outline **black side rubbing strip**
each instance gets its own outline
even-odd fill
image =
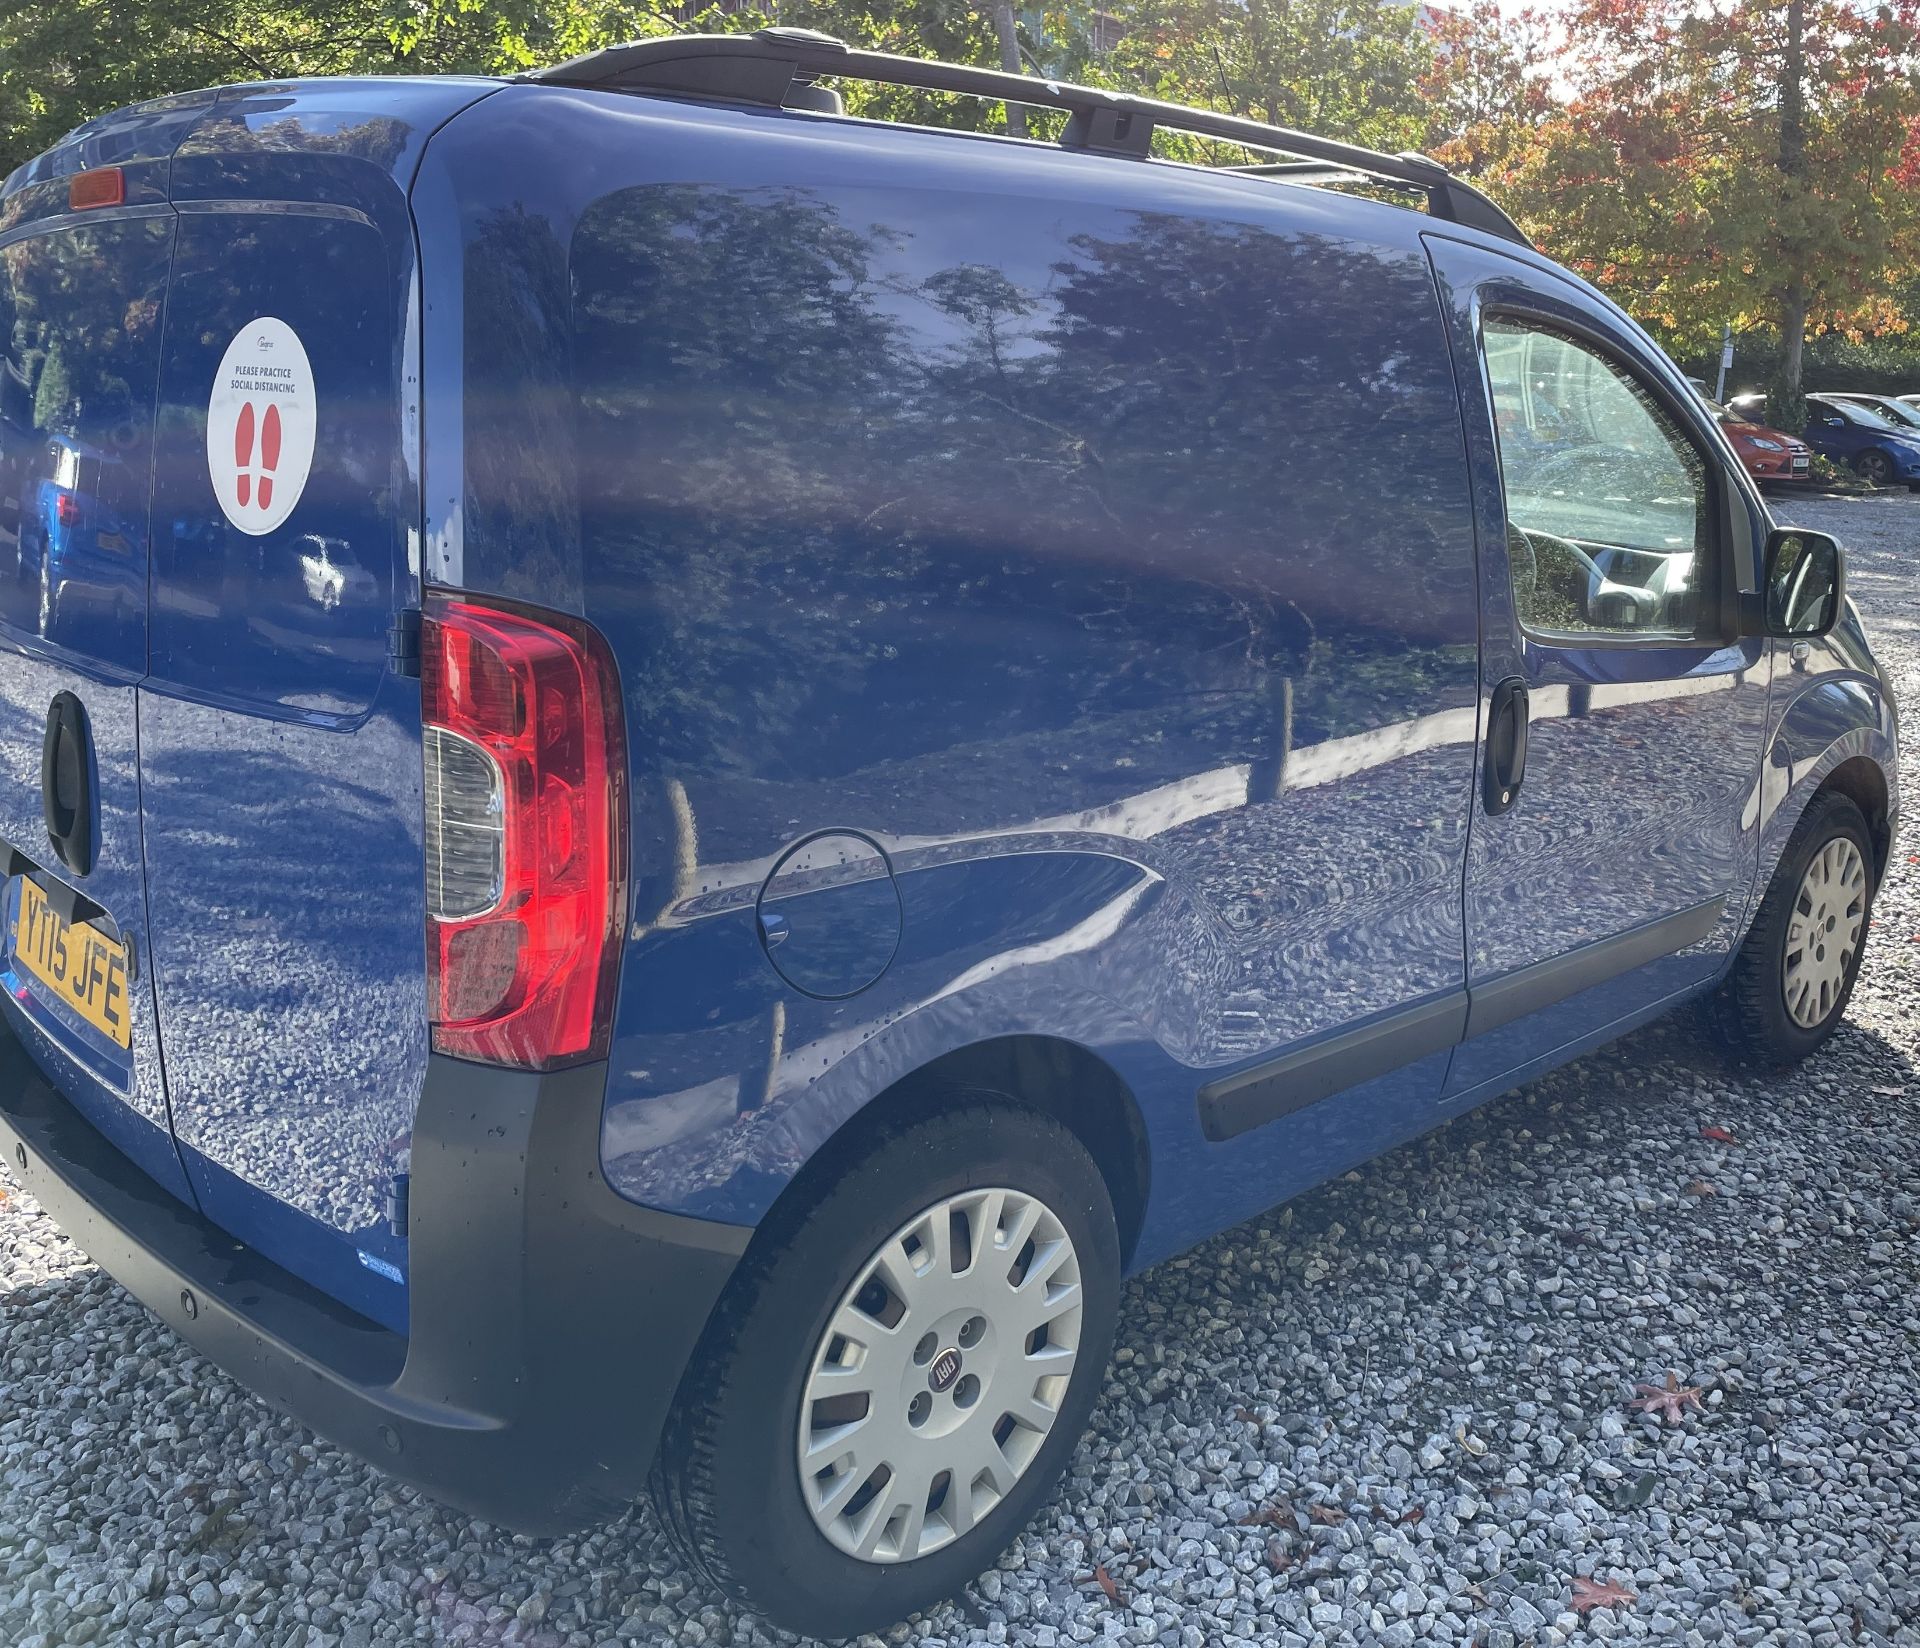
[[[1204,1137],[1220,1142],[1436,1052],[1452,1048],[1462,1037],[1468,1014],[1468,994],[1463,990],[1376,1018],[1356,1028],[1334,1034],[1261,1065],[1209,1083],[1199,1090],[1198,1107]]]
[[[1202,1087],[1196,1099],[1203,1136],[1213,1142],[1223,1141],[1546,1007],[1707,938],[1717,926],[1726,902],[1717,898],[1485,983],[1378,1017]]]
[[[1506,974],[1471,990],[1471,1006],[1464,1040],[1481,1035],[1705,939],[1714,931],[1725,908],[1725,898],[1717,898],[1550,959]]]

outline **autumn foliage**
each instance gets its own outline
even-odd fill
[[[1836,330],[1852,335],[1904,330],[1911,322],[1902,298],[1920,247],[1919,6],[1912,0],[1866,7],[1830,0],[1578,0],[1565,17],[1546,102],[1500,114],[1449,144],[1448,156],[1474,170],[1549,250],[1603,286],[1636,315],[1674,337],[1705,340],[1727,323],[1778,328],[1792,357],[1806,331]]]

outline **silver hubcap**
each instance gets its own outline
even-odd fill
[[[964,1191],[924,1210],[885,1242],[842,1297],[813,1356],[798,1420],[798,1460],[803,1493],[818,1528],[836,1547],[861,1560],[886,1563],[914,1560],[966,1533],[995,1508],[1033,1461],[1056,1419],[1076,1363],[1082,1316],[1081,1276],[1072,1241],[1060,1219],[1039,1199],[1009,1188]]]
[[[1861,942],[1866,913],[1867,879],[1863,858],[1851,838],[1837,837],[1821,847],[1804,875],[1791,916],[1784,949],[1784,1000],[1790,1016],[1801,1028],[1813,1029],[1825,1022],[1838,1002]]]

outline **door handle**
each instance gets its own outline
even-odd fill
[[[93,867],[94,849],[92,821],[92,763],[86,715],[79,699],[70,691],[57,694],[49,708],[43,745],[42,780],[44,818],[49,840],[60,863],[78,875],[85,876]]]
[[[1486,813],[1496,815],[1506,812],[1516,800],[1524,780],[1528,749],[1529,698],[1526,680],[1516,675],[1502,680],[1493,691],[1489,713],[1486,751],[1483,766],[1483,802]]]

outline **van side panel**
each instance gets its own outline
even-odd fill
[[[926,133],[549,89],[509,88],[457,120],[431,144],[414,197],[420,221],[461,225],[459,332],[442,320],[429,267],[426,361],[460,356],[464,380],[460,511],[432,527],[448,453],[429,448],[429,530],[466,586],[568,604],[574,590],[620,659],[632,764],[633,898],[602,1153],[611,1183],[637,1200],[752,1222],[823,1139],[890,1081],[950,1049],[999,1033],[1054,1034],[1095,1048],[1125,1076],[1169,1162],[1156,1243],[1216,1227],[1420,1124],[1438,1094],[1444,1051],[1320,1107],[1307,1133],[1285,1120],[1222,1147],[1200,1141],[1195,1092],[1211,1077],[1462,985],[1461,877],[1475,733],[1474,551],[1457,405],[1434,293],[1411,216],[1270,184]]]

